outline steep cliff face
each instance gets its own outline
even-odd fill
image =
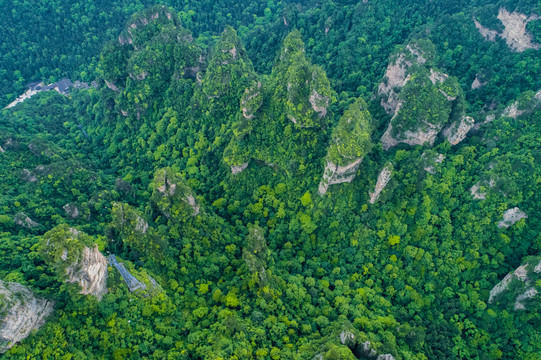
[[[467,133],[474,127],[475,123],[474,119],[468,116],[464,116],[459,123],[452,124],[443,130],[443,134],[451,145],[455,145],[459,143],[466,138]]]
[[[330,83],[321,67],[309,63],[305,56],[305,49],[300,32],[295,30],[287,36],[280,54],[279,61],[273,70],[273,82],[276,88],[273,103],[284,103],[287,118],[299,128],[306,128],[319,127],[325,123],[328,108],[331,102],[331,92]]]
[[[378,92],[381,97],[381,104],[388,113],[393,115],[387,129],[380,140],[385,150],[402,143],[413,145],[433,144],[439,132],[447,125],[451,129],[449,134],[453,141],[458,141],[464,134],[454,134],[459,130],[465,131],[467,126],[460,127],[460,122],[463,117],[463,96],[462,91],[456,79],[445,74],[432,67],[433,59],[435,55],[434,45],[428,41],[422,41],[418,43],[410,44],[398,53],[388,68],[383,82],[379,85]],[[469,126],[469,121],[464,124]]]
[[[326,193],[329,185],[350,182],[354,179],[356,172],[364,157],[371,149],[372,145],[370,137],[372,129],[370,113],[366,109],[366,103],[361,99],[359,99],[344,112],[337,126],[333,131],[331,143],[328,150],[324,172],[319,187],[319,193],[322,195]]]
[[[107,277],[108,267],[106,258],[99,252],[97,244],[91,249],[85,246],[82,251],[78,260],[71,265],[66,269],[67,281],[73,283],[78,283],[81,288],[80,294],[87,295],[92,295],[100,300],[107,292]]]
[[[534,42],[531,34],[526,29],[527,24],[531,21],[540,19],[541,17],[535,14],[529,15],[516,12],[510,12],[504,8],[500,8],[497,17],[501,22],[504,27],[503,31],[500,33],[485,27],[475,19],[473,20],[476,27],[484,38],[489,41],[495,41],[498,36],[503,39],[512,51],[522,52],[528,49],[541,49],[541,44]]]
[[[373,204],[378,200],[381,193],[388,183],[390,181],[392,173],[394,166],[390,163],[383,168],[378,176],[377,181],[375,188],[373,192],[370,192],[370,203]]]
[[[413,43],[406,46],[404,50],[395,55],[394,59],[390,61],[385,73],[383,82],[378,87],[378,93],[381,97],[381,104],[382,106],[388,114],[394,114],[398,106],[399,102],[398,92],[404,87],[409,78],[410,67],[415,64],[418,65],[422,65],[426,63],[426,59],[424,56],[425,50],[421,49],[418,44]]]
[[[43,325],[48,315],[51,314],[54,308],[54,303],[55,302],[37,297],[26,287],[17,283],[6,282],[0,281],[0,353],[5,352],[15,344],[28,336],[32,330],[37,329]]]
[[[488,303],[493,303],[496,301],[507,300],[501,298],[507,293],[507,298],[512,300],[514,310],[527,310],[528,308],[527,304],[529,300],[537,296],[539,292],[539,286],[537,283],[541,277],[541,257],[533,257],[528,260],[522,265],[515,270],[506,275],[503,280],[493,287],[493,288],[490,292]]]
[[[40,250],[48,264],[54,267],[59,277],[67,282],[76,283],[80,286],[80,294],[87,295],[92,295],[100,300],[107,291],[107,281],[108,269],[107,260],[100,252],[97,245],[92,237],[64,224],[58,226],[45,234],[40,241],[39,246]]]

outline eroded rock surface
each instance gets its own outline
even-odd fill
[[[107,260],[100,252],[97,245],[96,245],[91,249],[85,246],[78,260],[71,265],[65,270],[68,277],[67,281],[73,283],[78,283],[81,287],[80,294],[87,295],[92,295],[100,300],[107,292],[107,285],[106,285],[108,269]],[[62,255],[67,259],[67,252]]]
[[[510,209],[508,209],[503,215],[503,219],[498,223],[498,227],[501,228],[506,228],[514,224],[520,220],[528,217],[526,213],[522,211],[517,207]]]
[[[76,218],[80,215],[78,207],[74,204],[70,203],[63,205],[64,212],[65,210],[66,215],[72,218]]]
[[[393,165],[392,164],[388,164],[383,168],[378,176],[377,182],[374,191],[370,193],[370,203],[373,204],[378,200],[381,193],[388,183],[390,181],[393,169]]]
[[[40,226],[40,224],[34,221],[24,213],[20,212],[21,213],[17,213],[14,217],[14,221],[17,225],[30,229]]]
[[[431,62],[427,60],[434,57],[435,49],[432,43],[428,41],[410,44],[397,54],[388,67],[383,81],[378,88],[378,93],[381,97],[381,104],[387,113],[394,115],[381,139],[383,149],[387,150],[400,143],[411,145],[422,145],[426,143],[433,145],[439,132],[449,123],[454,124],[460,121],[460,117],[463,111],[460,105],[463,101],[463,95],[457,80],[430,66]]]
[[[504,8],[500,8],[497,17],[500,20],[504,27],[503,31],[499,33],[483,26],[477,20],[473,20],[477,29],[484,38],[489,41],[495,41],[496,37],[500,37],[504,40],[511,50],[518,52],[522,52],[528,49],[534,49],[536,50],[541,48],[541,44],[534,42],[531,34],[526,29],[527,24],[531,21],[540,19],[540,16],[533,14],[528,16],[528,15],[516,12],[510,12]]]
[[[322,181],[320,182],[318,190],[321,195],[326,193],[329,185],[343,183],[349,183],[355,178],[356,172],[358,168],[362,161],[362,157],[344,166],[340,166],[328,161],[325,168]]]
[[[243,171],[248,167],[249,163],[250,162],[247,162],[237,166],[230,166],[232,174],[235,175],[242,172]]]
[[[80,286],[80,294],[87,295],[92,295],[100,300],[103,295],[107,293],[107,286],[106,284],[108,272],[106,259],[99,250],[97,245],[92,237],[73,228],[70,228],[67,224],[63,224],[56,227],[45,234],[39,244],[40,251],[48,264],[54,267],[59,277],[67,282],[76,283]]]
[[[392,136],[392,124],[389,125],[386,131],[382,136],[381,140],[384,150],[387,150],[399,144],[400,143],[404,143],[410,145],[422,145],[426,143],[433,145],[436,138],[441,129],[441,126],[434,126],[428,125],[427,130],[409,131],[402,132],[400,140]]]
[[[423,51],[415,44],[411,44],[406,47],[406,51],[400,52],[392,62],[388,66],[384,76],[384,80],[378,87],[378,93],[381,97],[381,104],[382,106],[388,114],[394,114],[397,109],[399,103],[398,90],[402,88],[409,79],[408,74],[408,70],[414,63],[419,64],[424,64],[426,60],[423,55]]]
[[[52,313],[54,309],[54,302],[49,300],[43,299],[35,296],[30,289],[18,283],[6,282],[0,281],[0,353],[5,352],[14,345],[28,336],[32,330],[37,329],[43,325],[48,315]]]
[[[539,278],[539,274],[541,273],[541,259],[535,257],[534,259],[520,266],[515,270],[506,275],[503,280],[493,287],[493,288],[490,292],[488,303],[493,303],[499,295],[509,290],[512,283],[517,281],[520,285],[515,287],[517,292],[514,298],[514,310],[526,310],[525,301],[536,296],[538,292],[533,286],[536,278]]]
[[[530,49],[537,49],[541,48],[541,44],[535,43],[534,44],[532,35],[526,31],[526,26],[530,21],[540,19],[541,17],[534,15],[527,16],[527,15],[516,12],[508,12],[505,8],[500,8],[498,15],[498,18],[504,26],[504,30],[500,36],[504,39],[509,47],[514,51],[521,52]]]
[[[451,145],[455,145],[459,143],[464,140],[468,132],[473,128],[475,123],[474,119],[468,116],[464,116],[458,125],[457,123],[453,124],[445,129],[444,128],[443,134],[447,139]]]

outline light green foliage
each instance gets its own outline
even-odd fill
[[[407,131],[426,131],[432,128],[440,128],[451,120],[455,121],[461,119],[463,115],[462,96],[462,92],[456,79],[451,77],[446,79],[440,83],[433,84],[429,77],[430,73],[428,69],[424,68],[419,68],[418,70],[410,74],[410,79],[399,93],[399,100],[402,104],[392,121],[393,129],[392,133],[399,138]],[[434,71],[438,70],[430,69]]]
[[[52,266],[60,277],[65,276],[67,267],[71,266],[79,260],[85,247],[93,248],[96,243],[94,239],[90,236],[73,228],[71,228],[66,224],[58,226],[44,234],[38,244],[38,248],[48,265]]]
[[[325,124],[327,109],[330,105],[332,100],[330,84],[324,71],[319,67],[308,62],[305,55],[305,49],[300,32],[294,29],[285,39],[276,65],[273,69],[271,80],[274,89],[274,93],[271,101],[276,104],[285,103],[285,116],[298,127],[303,128],[319,127]]]
[[[273,1],[190,1],[175,9],[160,7],[142,11],[126,22],[118,13],[131,14],[143,8],[138,0],[132,3],[71,2],[69,8],[54,2],[35,4],[39,11],[13,0],[0,6],[5,21],[0,94],[23,88],[29,73],[44,78],[61,75],[85,61],[83,78],[98,78],[99,88],[71,92],[69,98],[50,91],[0,113],[0,264],[0,279],[24,284],[41,297],[56,300],[55,312],[39,330],[1,356],[7,359],[48,358],[97,359],[253,359],[374,358],[388,353],[396,359],[537,359],[540,352],[539,295],[526,301],[527,311],[514,311],[514,295],[528,287],[519,282],[492,303],[488,302],[490,290],[510,272],[541,251],[539,206],[541,202],[540,113],[534,94],[541,88],[539,51],[511,52],[504,41],[484,42],[471,18],[496,29],[499,6],[529,14],[540,9],[532,0],[517,2],[370,1],[347,4],[331,1],[298,5]],[[410,103],[398,117],[400,130],[456,122],[466,111],[479,125],[457,147],[437,138],[432,151],[409,147],[383,152],[377,141],[390,120],[375,94],[389,60],[407,44],[417,44],[427,62],[414,66],[402,97]],[[88,233],[89,245],[99,242],[104,254],[113,253],[150,290],[154,278],[159,290],[130,293],[116,269],[109,272],[108,292],[99,303],[92,297],[72,296],[40,249],[49,236],[76,252],[81,245],[69,237],[69,227]],[[345,166],[350,158],[363,157],[361,174],[347,186],[337,186],[331,197],[315,196],[326,156]],[[393,175],[378,203],[368,205],[378,172],[392,161]],[[504,210],[519,206],[529,217],[501,230],[497,225]],[[89,30],[66,39],[64,53],[48,39],[72,28]],[[15,223],[16,213],[23,213],[41,225],[30,229]],[[104,37],[113,41],[96,61],[88,61]],[[502,117],[503,110],[517,100],[520,117]],[[450,76],[433,85],[429,69],[445,71]],[[241,173],[230,177],[228,165],[251,164]],[[473,199],[470,189],[479,182],[486,199]],[[528,285],[541,292],[538,273]],[[484,85],[474,90],[470,85],[478,75]],[[345,330],[355,336],[342,344],[341,336]],[[60,14],[46,21],[34,14]],[[113,82],[120,91],[110,90],[102,80]],[[483,123],[489,114],[497,115],[492,122]],[[64,255],[54,248],[52,260]],[[26,55],[39,52],[45,60]]]
[[[331,141],[328,151],[327,159],[333,163],[341,166],[346,165],[356,159],[362,158],[371,151],[372,147],[371,135],[372,131],[372,118],[363,99],[359,98],[353,103],[348,108],[341,117],[337,126],[333,129]]]

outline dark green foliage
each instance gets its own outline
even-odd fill
[[[514,311],[514,298],[528,286],[516,282],[493,303],[488,303],[490,289],[524,262],[531,266],[541,253],[541,151],[541,113],[538,96],[539,51],[512,52],[502,41],[484,42],[473,25],[472,16],[497,30],[498,19],[488,20],[500,5],[530,14],[540,7],[533,1],[397,1],[339,2],[230,2],[201,0],[151,7],[132,16],[121,33],[118,28],[141,4],[88,4],[87,16],[97,39],[66,39],[69,57],[50,61],[54,74],[71,71],[97,53],[96,47],[107,39],[98,62],[89,65],[99,77],[98,89],[72,90],[68,98],[50,91],[0,113],[0,279],[24,284],[43,297],[57,300],[55,313],[41,329],[3,354],[2,358],[138,359],[142,358],[215,359],[361,359],[390,353],[395,359],[537,359],[541,350],[539,295],[524,302],[526,309]],[[392,122],[402,131],[457,122],[467,112],[478,124],[458,146],[438,139],[431,150],[416,146],[383,151],[378,140],[391,119],[381,107],[377,89],[390,59],[413,42],[425,50],[426,63],[412,66],[411,77],[399,96],[405,105]],[[103,254],[115,253],[130,272],[154,291],[130,293],[117,270],[109,269],[108,292],[101,300],[72,293],[55,267],[68,246],[67,258],[97,242]],[[363,158],[353,182],[338,185],[324,198],[316,194],[326,159],[345,166],[353,158]],[[368,203],[380,169],[392,162],[393,176],[376,204]],[[504,211],[517,206],[529,216],[507,228],[497,228]],[[71,15],[63,15],[71,28],[84,7],[75,3]],[[476,201],[469,190],[478,182],[487,198]],[[429,77],[438,67],[451,75],[433,83]],[[25,81],[12,84],[1,94],[19,93]],[[504,108],[515,103],[522,113],[504,117]],[[16,3],[1,16],[16,18],[21,4]],[[35,34],[55,36],[65,30],[55,26]],[[18,49],[28,49],[30,33],[23,33]],[[56,48],[45,38],[42,43],[44,56]],[[230,167],[250,163],[244,171],[233,176]],[[485,85],[477,90],[470,87],[477,74]],[[40,225],[24,227],[20,213]],[[528,285],[541,292],[538,273]],[[1,64],[16,63],[8,50]],[[58,14],[64,14],[66,6],[54,3]],[[72,236],[71,227],[90,235]]]

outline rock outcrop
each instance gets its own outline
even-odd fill
[[[514,310],[527,310],[525,303],[528,299],[535,297],[538,293],[537,289],[535,287],[535,281],[539,279],[541,275],[541,258],[534,258],[522,265],[515,270],[506,275],[503,280],[493,287],[493,288],[490,292],[488,303],[492,303],[502,294],[513,289],[514,292],[511,297],[514,298]],[[514,281],[517,285],[511,287]]]
[[[443,130],[443,134],[451,145],[455,145],[459,143],[464,140],[468,132],[473,128],[475,123],[474,119],[468,116],[464,116],[461,120],[460,123],[456,123],[452,124]]]
[[[528,49],[534,49],[536,50],[541,48],[541,44],[534,42],[531,34],[526,29],[527,24],[531,21],[541,19],[540,16],[533,14],[529,16],[518,12],[509,12],[504,8],[500,8],[497,17],[501,22],[504,27],[503,31],[500,33],[494,30],[489,29],[480,24],[477,20],[473,20],[477,29],[484,38],[489,41],[495,41],[496,37],[503,38],[510,49],[516,52],[522,52]]]
[[[447,75],[431,66],[435,53],[434,45],[426,40],[410,44],[397,54],[388,67],[383,81],[378,88],[378,93],[381,97],[381,104],[387,113],[393,116],[381,140],[384,149],[387,150],[400,143],[411,145],[433,144],[438,134],[446,124],[450,127],[460,125],[455,125],[463,116],[463,95],[456,78]]]
[[[65,210],[66,215],[74,219],[78,217],[80,213],[78,208],[76,204],[70,203],[63,205],[64,212]]]
[[[485,39],[485,40],[493,42],[495,41],[497,36],[499,35],[498,32],[485,27],[481,24],[474,18],[473,20],[476,28],[477,28],[479,32]]]
[[[29,217],[25,214],[21,212],[18,213],[14,215],[14,223],[25,228],[30,229],[40,226],[40,224],[34,221]]]
[[[360,158],[344,166],[340,166],[329,161],[326,164],[322,179],[319,185],[318,189],[320,194],[323,195],[327,192],[329,184],[330,185],[342,183],[349,183],[355,178],[356,172],[359,166],[362,161],[362,158]]]
[[[92,295],[100,300],[107,292],[107,277],[108,267],[106,258],[100,252],[97,245],[96,245],[91,249],[85,246],[82,251],[77,261],[73,263],[66,269],[67,281],[73,283],[79,284],[81,288],[80,294],[87,295]],[[68,253],[66,252],[64,256],[67,260]]]
[[[504,26],[504,30],[500,35],[506,42],[509,47],[514,51],[521,52],[530,49],[541,49],[541,44],[535,43],[534,44],[532,35],[526,31],[526,25],[531,21],[541,19],[541,17],[534,15],[527,16],[527,15],[516,12],[509,13],[505,8],[500,8],[498,15],[498,18]]]
[[[419,48],[417,44],[410,44],[404,49],[406,50],[397,54],[394,60],[391,61],[387,68],[384,76],[384,80],[378,87],[378,93],[381,97],[381,104],[382,106],[388,114],[394,114],[396,111],[399,103],[398,92],[406,83],[409,79],[408,71],[413,64],[422,65],[426,63],[426,60],[424,56],[424,51]]]
[[[249,163],[250,162],[247,162],[237,166],[233,165],[230,167],[231,169],[232,174],[235,175],[242,172],[243,171],[248,167]]]
[[[32,330],[37,329],[43,325],[46,319],[54,310],[54,302],[49,300],[43,299],[35,296],[30,289],[18,283],[4,282],[0,280],[0,353],[5,352],[14,345],[28,336]]]
[[[80,287],[79,293],[85,295],[92,295],[100,300],[107,291],[107,281],[108,269],[107,260],[100,252],[97,245],[92,237],[65,224],[61,224],[45,234],[39,244],[39,248],[45,259],[48,264],[54,267],[59,277],[65,281],[71,283],[77,283]]]
[[[322,195],[326,193],[329,185],[350,182],[355,178],[356,172],[364,157],[372,149],[371,134],[372,129],[371,124],[372,120],[366,104],[360,97],[355,103],[351,104],[339,121],[337,127],[333,130],[331,143],[328,150],[324,172],[319,187],[319,193]]]
[[[383,168],[378,176],[377,181],[375,188],[373,192],[370,192],[370,203],[373,204],[378,200],[381,193],[388,183],[390,181],[392,173],[394,166],[390,163]]]
[[[254,115],[261,106],[263,102],[262,89],[261,90],[262,84],[259,80],[258,82],[254,82],[254,85],[246,89],[241,99],[241,108],[243,116],[247,120],[252,120],[255,115]]]
[[[187,216],[195,216],[199,214],[200,210],[200,206],[197,202],[194,194],[190,187],[186,185],[180,175],[169,168],[165,168],[156,171],[153,183],[152,182],[153,192],[152,198],[167,218],[183,218]]]
[[[503,214],[503,218],[498,224],[498,228],[506,228],[514,224],[520,220],[528,217],[526,213],[522,211],[517,207],[514,208],[510,209],[509,209]]]

